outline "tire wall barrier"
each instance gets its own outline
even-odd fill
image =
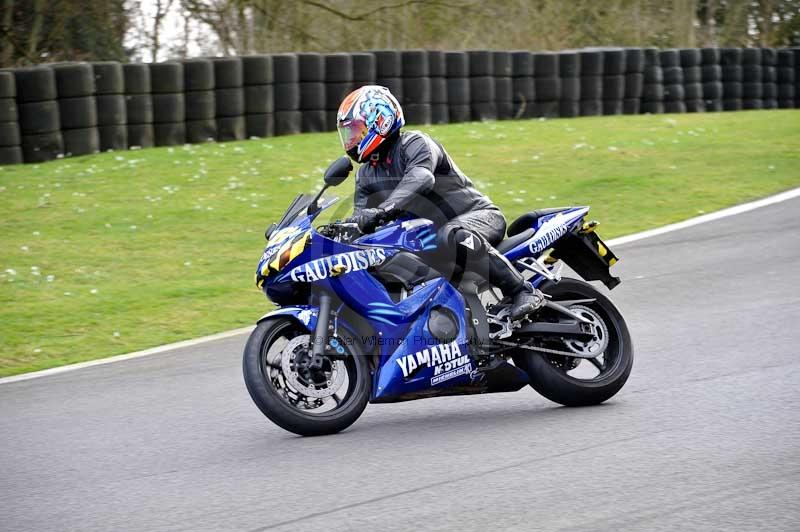
[[[0,164],[41,162],[64,156],[91,154],[103,151],[268,137],[295,133],[335,131],[337,109],[345,96],[358,87],[375,83],[389,88],[400,101],[408,124],[441,124],[483,120],[800,108],[800,48],[672,48],[594,48],[554,52],[521,50],[499,51],[378,50],[353,53],[287,53],[231,57],[197,58],[146,64],[112,62],[66,63],[0,70]]]
[[[16,85],[14,74],[9,71],[0,72],[0,164],[17,164],[23,162],[22,139],[19,124],[19,116],[16,99]]]
[[[261,138],[270,137],[275,134],[275,123],[274,58],[269,55],[255,55],[242,57],[245,116],[245,133],[248,138]]]
[[[186,142],[184,71],[183,64],[178,62],[165,62],[150,65],[151,89],[151,94],[153,113],[153,122],[154,142],[156,146],[170,146],[181,145]]]
[[[61,123],[57,96],[55,72],[51,67],[39,66],[14,70],[17,109],[19,130],[21,136],[20,143],[25,162],[41,162],[63,156],[64,152],[64,142],[61,130]],[[14,144],[14,138],[9,139],[4,136],[0,144]]]
[[[401,60],[402,90],[402,98],[401,102],[406,122],[410,124],[430,124],[432,120],[431,104],[432,100],[432,93],[428,53],[424,50],[405,50],[400,52]]]
[[[100,151],[117,150],[127,149],[129,145],[127,126],[128,122],[123,65],[117,62],[97,62],[91,64],[94,77],[95,89],[95,97]]]
[[[153,111],[153,106],[151,94],[150,64],[123,64],[123,73],[127,120],[127,134],[129,148],[145,148],[154,146]]]
[[[232,141],[246,139],[245,99],[244,78],[244,63],[241,57],[221,57],[212,59],[214,70],[214,84],[215,118],[218,141]]]
[[[534,64],[534,92],[535,96],[532,117],[541,118],[553,118],[559,116],[560,99],[562,86],[559,67],[562,61],[559,53],[553,52],[537,52],[533,54]]]
[[[185,133],[186,142],[193,143],[212,141],[218,139],[218,131],[216,119],[215,65],[211,60],[200,58],[181,61],[183,70]]]
[[[563,51],[558,54],[558,68],[560,80],[560,92],[558,116],[565,117],[575,117],[580,116],[581,81],[580,74],[581,70],[580,66],[581,56],[577,51]]]
[[[350,54],[342,53],[329,53],[324,55],[325,81],[325,130],[332,131],[336,129],[336,114],[343,99],[354,90],[353,77],[353,61]]]

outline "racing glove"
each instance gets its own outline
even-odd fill
[[[360,231],[365,234],[374,232],[376,228],[384,223],[388,218],[388,213],[384,209],[378,208],[366,208],[361,210],[348,220],[355,223],[358,225]]]

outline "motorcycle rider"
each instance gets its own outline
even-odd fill
[[[337,113],[337,127],[344,150],[356,162],[362,164],[357,171],[353,220],[365,234],[373,232],[377,226],[403,212],[433,221],[437,228],[437,246],[440,253],[450,253],[459,269],[472,271],[495,286],[512,299],[510,316],[514,320],[519,320],[544,305],[544,295],[524,279],[517,269],[494,248],[505,236],[506,222],[501,212],[486,195],[479,192],[468,177],[462,173],[442,146],[426,134],[416,131],[400,131],[405,122],[402,110],[396,99],[386,87],[371,85],[356,89],[344,99]]]

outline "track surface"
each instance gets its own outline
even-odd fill
[[[622,260],[616,268],[625,282],[611,294],[628,321],[636,347],[635,367],[626,388],[606,405],[581,409],[559,408],[528,389],[512,394],[434,399],[393,405],[372,405],[350,430],[332,437],[303,439],[284,432],[264,419],[248,398],[241,379],[240,359],[244,338],[235,338],[145,358],[0,386],[0,531],[135,530],[445,530],[797,530],[800,522],[800,389],[800,200],[795,200],[617,248]]]

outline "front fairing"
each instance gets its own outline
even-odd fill
[[[259,286],[263,288],[273,275],[280,271],[302,254],[305,247],[315,233],[312,224],[319,214],[337,202],[338,198],[323,201],[314,213],[308,214],[307,209],[313,198],[309,195],[298,195],[284,214],[270,235],[268,242],[257,266],[256,276]]]

